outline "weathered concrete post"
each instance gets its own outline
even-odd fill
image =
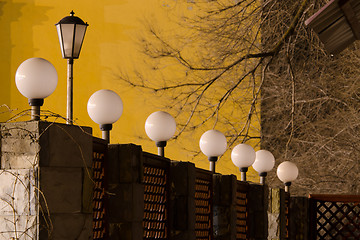
[[[235,175],[221,175],[217,174],[213,176],[213,214],[214,240],[236,240],[236,201],[237,181]]]
[[[92,166],[92,143],[91,128],[69,125],[36,121],[29,122],[7,123],[1,124],[1,169],[0,176],[1,180],[0,191],[1,205],[0,218],[1,238],[9,239],[92,239],[92,186],[90,179],[91,172],[87,171]]]
[[[286,230],[285,206],[285,191],[282,189],[270,189],[269,194],[269,208],[268,212],[269,230],[269,239],[273,240],[284,239],[285,239],[286,234],[285,230]]]
[[[170,217],[171,221],[170,225],[171,231],[171,239],[176,240],[196,240],[195,231],[195,164],[188,162],[172,162],[170,170],[170,184],[171,188],[170,193],[170,207],[172,216]]]
[[[144,215],[144,187],[142,183],[143,179],[143,172],[142,151],[141,147],[133,144],[126,144],[122,145],[118,144],[110,144],[108,152],[108,163],[106,169],[108,185],[108,205],[107,212],[108,210],[109,231],[110,239],[116,240],[120,239],[133,240],[143,240],[143,228],[142,224]]]

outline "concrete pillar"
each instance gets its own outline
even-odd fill
[[[0,214],[0,239],[92,239],[92,193],[91,174],[88,170],[92,164],[92,143],[91,128],[69,125],[36,121],[29,122],[7,123],[1,124],[1,148],[0,197],[2,204],[8,205],[5,208],[1,207]]]
[[[171,216],[170,217],[171,221],[170,225],[171,233],[171,239],[176,240],[196,240],[195,231],[195,164],[188,162],[172,162],[170,169],[170,187],[171,185],[170,194],[170,207],[171,211],[170,212]]]
[[[142,224],[144,215],[144,187],[142,183],[143,179],[143,171],[142,150],[140,146],[129,144],[119,145],[121,144],[110,144],[108,152],[108,163],[106,168],[108,185],[108,206],[107,210],[108,214],[110,240],[111,239],[143,240],[143,228]]]
[[[286,229],[285,206],[285,191],[282,189],[270,189],[269,196],[269,202],[268,219],[269,225],[268,229],[269,233],[269,239],[274,240],[285,239],[286,233]]]

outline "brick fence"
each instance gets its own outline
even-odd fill
[[[90,128],[54,123],[31,121],[32,122],[1,123],[0,218],[0,239],[42,239],[68,239],[87,240],[91,239],[160,240],[228,240],[255,239],[337,239],[360,239],[360,196],[339,197],[325,200],[324,196],[314,195],[310,198],[300,197],[291,197],[281,189],[271,189],[259,184],[238,181],[234,175],[211,174],[209,171],[197,168],[193,163],[175,161],[142,151],[141,147],[133,144],[115,144],[107,145],[105,141],[93,137]]]

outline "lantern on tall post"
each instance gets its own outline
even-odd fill
[[[67,16],[60,20],[56,25],[58,35],[63,59],[68,59],[67,78],[67,124],[73,124],[73,65],[74,59],[78,59],[81,49],[88,24],[86,23],[78,17],[74,16],[74,12],[72,10],[69,17]]]

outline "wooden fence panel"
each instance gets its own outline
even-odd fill
[[[356,239],[360,239],[360,195],[310,195],[310,212],[311,216],[310,227],[310,239]]]

